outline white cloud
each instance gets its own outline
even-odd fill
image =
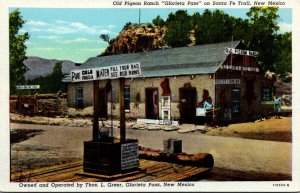
[[[42,21],[38,21],[30,20],[25,23],[32,26],[45,26],[48,24]]]
[[[117,27],[114,25],[109,25],[108,28],[111,29]]]
[[[63,40],[59,41],[59,43],[66,44],[77,43],[81,43],[86,42],[84,43],[89,42],[96,42],[99,40],[95,40],[84,38],[75,38],[77,39]]]
[[[45,51],[51,51],[51,52],[55,51],[62,50],[62,48],[52,47],[34,47],[36,48],[31,48],[31,50],[37,50],[42,51],[40,50]]]
[[[279,28],[280,26],[279,32],[283,33],[287,32],[291,32],[292,30],[292,24],[284,23],[279,23]]]
[[[54,27],[53,27],[46,29],[46,31],[51,33],[58,34],[74,34],[76,31],[77,30],[69,27],[63,26],[56,26]]]
[[[105,49],[95,48],[83,48],[78,50],[82,51],[102,51]]]
[[[39,39],[44,39],[53,40],[60,39],[63,37],[57,36],[38,36]]]
[[[78,32],[84,32],[88,34],[97,34],[97,30],[95,26],[90,27],[86,25],[79,22],[73,22],[75,23],[70,23],[70,25],[69,26],[74,28],[78,30]]]
[[[40,32],[44,30],[37,28],[36,28],[31,28],[27,31],[30,32]]]
[[[72,22],[61,20],[55,20],[51,22],[47,23],[42,21],[37,21],[31,20],[27,22],[28,26],[27,30],[29,33],[34,32],[43,32],[47,33],[51,36],[56,36],[53,34],[77,34],[94,35],[107,34],[114,35],[117,34],[111,30],[116,27],[113,25],[104,26],[98,25],[87,25],[81,22]]]
[[[54,22],[58,24],[64,24],[68,23],[68,22],[61,20],[55,20]]]
[[[112,31],[105,29],[101,29],[103,30],[100,30],[99,34],[110,34],[111,32]]]
[[[37,45],[37,43],[28,41],[26,41],[25,44],[28,45]]]

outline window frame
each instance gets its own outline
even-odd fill
[[[76,90],[75,96],[76,104],[76,108],[77,110],[85,108],[84,107],[84,102],[83,98],[84,100],[83,91],[83,87],[77,87]],[[82,106],[79,105],[79,101],[81,100],[81,102]],[[78,95],[81,93],[81,96]],[[80,91],[82,92],[79,92]]]
[[[124,90],[124,106],[125,112],[130,112],[130,87],[129,85],[125,85]],[[128,91],[128,93],[125,92]]]
[[[232,88],[231,91],[231,105],[232,113],[240,113],[241,111],[241,89],[239,88]],[[235,98],[234,92],[237,92],[239,96],[238,95],[238,100],[234,100]],[[237,104],[237,110],[234,109],[236,109],[236,105],[234,104]]]
[[[272,88],[268,87],[262,87],[261,90],[261,101],[265,102],[268,101],[272,101],[273,93],[272,92]],[[268,95],[270,95],[268,99],[265,99],[264,94],[264,90],[269,90],[268,93],[269,91]]]

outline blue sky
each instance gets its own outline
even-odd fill
[[[80,8],[76,9],[64,8],[20,8],[21,14],[26,22],[20,32],[22,33],[29,32],[31,38],[26,42],[27,46],[27,56],[36,56],[51,59],[55,59],[70,60],[76,62],[84,62],[89,58],[97,55],[104,51],[107,46],[107,43],[102,41],[99,37],[100,34],[109,34],[112,39],[120,32],[122,28],[127,22],[138,23],[138,19],[139,9],[107,9],[102,8],[94,9],[88,9]],[[175,12],[179,9],[162,9],[141,9],[141,23],[151,22],[158,14],[165,20],[171,12]],[[292,9],[280,9],[279,12],[280,18],[278,21],[281,32],[291,31],[292,23]],[[232,9],[221,9],[225,12],[232,16],[236,17],[247,18],[246,13],[249,9]],[[202,13],[204,9],[187,9],[190,14],[197,12]],[[9,10],[12,11],[14,7]]]

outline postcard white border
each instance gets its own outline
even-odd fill
[[[287,4],[284,6],[280,6],[280,8],[293,8],[293,33],[292,37],[293,49],[293,109],[292,128],[293,126],[292,137],[292,157],[293,161],[292,166],[292,181],[268,181],[246,182],[238,182],[234,181],[228,182],[195,182],[195,186],[190,188],[161,189],[153,188],[102,188],[104,189],[94,188],[83,189],[75,188],[49,188],[45,189],[31,188],[20,188],[18,183],[10,183],[10,167],[9,124],[9,78],[8,23],[8,9],[11,7],[31,7],[40,8],[44,7],[53,8],[138,8],[140,7],[120,6],[112,6],[113,0],[104,1],[98,0],[14,0],[2,0],[0,3],[0,75],[1,79],[0,86],[0,100],[1,104],[0,113],[0,145],[1,149],[0,158],[0,191],[30,191],[34,192],[43,191],[67,192],[82,191],[86,192],[101,191],[118,192],[141,191],[145,192],[154,191],[172,191],[176,192],[191,191],[212,191],[216,192],[221,191],[249,191],[254,192],[258,191],[263,192],[267,191],[282,192],[300,191],[300,176],[299,161],[300,151],[299,130],[298,126],[300,122],[299,116],[300,114],[299,94],[300,84],[299,76],[300,68],[300,51],[299,47],[300,39],[300,0],[280,0]],[[159,6],[141,6],[141,8],[251,8],[248,6],[210,6],[206,7],[176,6],[167,6],[161,5]],[[290,187],[273,187],[277,183],[289,183]],[[267,2],[269,0],[259,0]]]

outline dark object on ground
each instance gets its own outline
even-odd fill
[[[159,161],[163,161],[170,162],[178,164],[195,166],[202,167],[212,168],[214,164],[214,160],[212,155],[208,153],[188,154],[184,153],[176,154],[170,154],[157,150],[150,149],[141,147],[139,151],[139,155],[141,159],[146,159]]]

